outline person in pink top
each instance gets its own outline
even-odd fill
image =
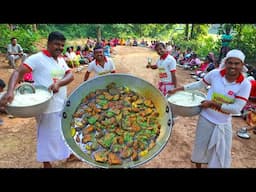
[[[176,88],[168,92],[168,94],[173,94],[178,91],[184,90],[186,91],[204,88],[210,85],[210,89],[208,91],[206,99],[200,105],[202,109],[200,113],[197,125],[195,142],[192,154],[191,161],[196,164],[196,168],[201,168],[201,164],[208,164],[208,168],[227,168],[231,167],[231,162],[232,158],[231,154],[232,142],[232,114],[239,114],[246,104],[250,95],[251,85],[250,83],[243,75],[245,55],[242,51],[234,49],[228,52],[220,68],[212,70],[204,76],[202,80]]]
[[[208,54],[205,59],[205,60],[195,72],[196,75],[200,78],[201,78],[208,72],[206,71],[208,67],[210,64],[211,63],[213,63],[213,60],[212,59]]]
[[[194,54],[191,54],[191,60],[189,61],[188,66],[192,69],[194,69],[200,66],[201,64],[201,60],[198,58],[196,53],[192,53]]]
[[[160,42],[155,45],[155,49],[157,53],[158,53],[160,57],[154,66],[149,64],[145,67],[153,69],[158,69],[159,71],[159,80],[158,87],[161,92],[165,95],[166,95],[168,91],[176,87],[177,86],[176,71],[176,61],[173,56],[170,55],[167,50],[165,44]]]

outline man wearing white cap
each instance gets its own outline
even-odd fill
[[[242,75],[244,69],[244,64],[245,56],[242,51],[234,49],[234,50],[229,51],[223,61],[222,67],[213,70],[206,74],[202,80],[188,84],[170,91],[169,94],[173,94],[177,91],[185,90],[194,90],[209,86],[210,84],[210,89],[208,90],[207,97],[201,104],[202,109],[197,124],[196,135],[194,148],[192,154],[191,161],[196,164],[196,168],[200,168],[202,163],[208,164],[208,168],[229,168],[231,165],[232,130],[231,114],[235,114],[239,113],[245,105],[249,97],[251,86],[250,82]]]

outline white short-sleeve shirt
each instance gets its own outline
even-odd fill
[[[172,79],[171,72],[176,71],[176,61],[173,56],[172,56],[168,54],[166,58],[162,59],[159,59],[156,64],[157,64],[158,70],[159,70],[159,74],[160,82],[172,82]]]
[[[70,69],[67,65],[63,57],[59,57],[58,56],[57,61],[52,57],[50,56],[49,52],[45,50],[46,51],[39,52],[29,57],[24,61],[24,65],[25,65],[29,68],[30,68],[33,74],[33,78],[35,85],[42,85],[48,88],[51,85],[58,80],[62,79],[67,71],[71,70]],[[53,97],[44,113],[48,113],[57,112],[62,110],[67,96],[67,88],[66,86],[62,86],[57,93],[54,93]]]
[[[237,80],[231,83],[226,80],[225,76],[224,76],[226,72],[224,68],[224,70],[215,69],[208,73],[203,79],[203,80],[206,84],[211,85],[211,87],[208,92],[207,95],[207,100],[212,100],[218,103],[234,103],[235,99],[241,99],[247,101],[250,93],[251,86],[249,81],[248,81],[241,73]],[[222,123],[226,123],[231,120],[231,115],[226,113],[209,108],[207,108],[202,110],[201,115],[208,119],[210,121],[217,124]]]
[[[104,58],[105,62],[103,67],[95,62],[97,61],[95,60],[93,60],[93,61],[89,63],[88,68],[88,72],[92,72],[93,70],[95,72],[95,76],[97,76],[107,74],[113,72],[111,71],[115,71],[115,67],[114,63],[112,59],[108,57],[106,57]]]
[[[8,44],[7,49],[8,53],[18,53],[23,52],[23,50],[20,44],[16,44],[14,47],[12,44]]]

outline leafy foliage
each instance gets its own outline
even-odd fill
[[[256,35],[256,29],[255,25],[247,25],[249,24],[245,25],[236,26],[236,30],[238,31],[241,30],[241,32],[239,33],[234,34],[234,38],[232,43],[231,44],[232,48],[236,48],[241,50],[246,54],[246,58],[249,58],[249,60],[255,60],[256,39],[255,33]]]
[[[210,24],[167,24],[152,23],[148,24],[36,24],[37,30],[36,32],[33,28],[33,24],[13,24],[15,27],[12,31],[7,24],[0,24],[0,47],[5,48],[10,41],[10,37],[16,37],[23,48],[30,53],[37,51],[34,44],[42,38],[47,38],[48,34],[53,31],[59,31],[63,33],[69,41],[77,39],[90,37],[96,39],[97,37],[97,29],[100,29],[101,38],[108,40],[117,37],[126,39],[129,38],[145,39],[158,40],[165,42],[170,41],[180,46],[183,51],[190,46],[200,57],[204,57],[209,51],[213,51],[217,57],[221,44],[220,38],[216,39],[208,35]],[[221,24],[218,31],[219,35],[223,33],[226,28],[231,28],[231,32],[233,36],[233,39],[231,43],[231,47],[241,49],[246,54],[246,58],[255,60],[256,36],[254,35],[256,31],[255,25],[249,24],[232,24],[229,23],[225,24]],[[185,25],[188,33],[185,36]]]
[[[1,24],[0,27],[1,36],[0,39],[0,46],[3,47],[8,47],[6,46],[10,43],[10,39],[13,37],[16,37],[18,41],[19,44],[21,45],[25,52],[32,53],[36,52],[37,51],[35,45],[34,47],[34,42],[35,42],[39,39],[40,35],[36,32],[33,32],[31,27],[27,26],[28,25],[22,26],[23,25],[17,26],[15,30],[10,30],[6,24]]]

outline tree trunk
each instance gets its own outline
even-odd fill
[[[101,42],[101,38],[102,40],[101,35],[101,26],[99,25],[97,25],[97,42]]]
[[[237,47],[240,48],[240,46],[239,46],[241,43],[242,30],[244,26],[244,24],[240,24],[238,25],[237,34]]]
[[[185,40],[189,40],[189,24],[186,24],[185,27]]]
[[[8,28],[12,31],[14,30],[14,25],[12,24],[8,24]]]
[[[32,24],[32,28],[35,33],[37,30],[37,24]]]
[[[139,37],[142,37],[142,24],[139,24]]]
[[[194,26],[195,28],[194,24],[192,24],[191,29],[190,35],[191,39],[194,39],[195,34],[194,33]]]

